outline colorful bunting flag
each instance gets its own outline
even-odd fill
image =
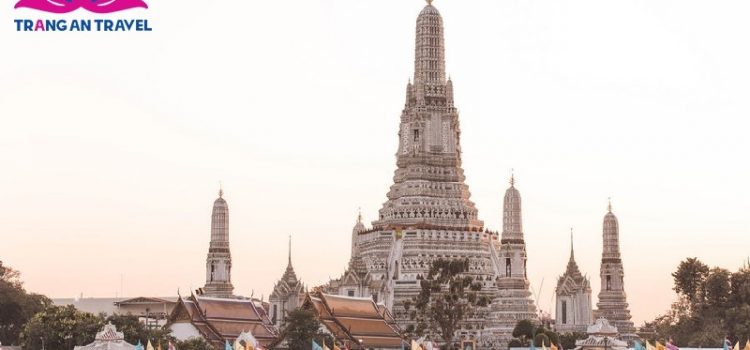
[[[225,346],[224,350],[234,350],[233,348],[228,341],[229,340],[225,340]]]
[[[312,340],[312,350],[323,350],[323,348],[314,341],[316,340]]]
[[[154,348],[151,343],[150,340],[148,340],[146,348],[146,350],[154,350]]]
[[[656,347],[651,344],[651,343],[647,341],[646,344],[646,350],[656,350]]]
[[[142,344],[140,340],[138,340],[138,342],[135,348],[135,350],[144,350],[144,346]],[[724,349],[727,350],[729,349]]]

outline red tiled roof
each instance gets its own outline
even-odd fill
[[[252,300],[211,298],[195,296],[180,299],[170,318],[170,323],[175,322],[177,317],[181,310],[185,310],[190,317],[190,321],[206,339],[215,345],[221,347],[227,339],[233,339],[243,332],[248,331],[264,346],[269,344],[279,336],[277,331],[263,310],[259,310],[257,305]]]
[[[368,347],[401,349],[402,341],[400,331],[396,326],[389,323],[386,319],[386,314],[371,299],[355,298],[324,294],[315,296],[309,295],[304,306],[314,311],[322,323],[339,342],[357,342],[361,340]]]

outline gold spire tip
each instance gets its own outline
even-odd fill
[[[223,183],[221,182],[220,181],[219,197],[222,198],[223,198],[224,191],[223,190]]]
[[[514,186],[515,182],[514,173],[514,169],[511,169],[511,173],[510,184],[512,186]]]
[[[610,212],[611,214],[612,210],[612,206],[611,197],[609,197],[608,200],[608,212]]]
[[[430,7],[432,4],[433,0],[426,0],[427,3]]]

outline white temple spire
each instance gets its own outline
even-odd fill
[[[520,192],[515,187],[515,179],[512,173],[510,181],[510,186],[506,191],[504,198],[503,211],[503,226],[502,239],[505,240],[511,239],[516,240],[523,240],[522,216],[521,199]]]
[[[603,220],[603,245],[600,271],[601,285],[597,307],[596,317],[605,317],[612,324],[617,327],[623,339],[629,341],[636,338],[634,325],[631,318],[624,285],[625,274],[619,246],[619,221],[612,211],[611,198],[608,202],[608,208]]]
[[[233,286],[231,282],[231,258],[228,228],[228,207],[227,203],[223,197],[223,187],[220,186],[219,197],[214,201],[211,219],[211,236],[208,253],[206,261],[206,283],[204,289],[206,296],[231,298],[233,294]]]

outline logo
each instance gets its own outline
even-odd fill
[[[52,13],[68,13],[76,10],[80,8],[96,13],[109,13],[121,11],[139,7],[148,9],[148,5],[142,0],[19,0],[15,6],[16,9],[21,8],[29,8]]]
[[[118,32],[124,31],[149,32],[153,30],[149,24],[148,19],[88,19],[48,18],[46,19],[14,19],[16,31],[21,32]],[[107,14],[137,8],[148,9],[148,5],[142,0],[20,0],[15,4],[15,9],[27,8],[57,14],[66,14],[82,8],[90,12],[98,14]]]

